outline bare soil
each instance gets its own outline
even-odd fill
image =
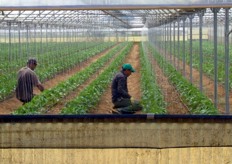
[[[188,114],[189,112],[188,108],[187,107],[183,102],[178,92],[175,87],[171,84],[169,82],[168,77],[165,76],[162,70],[159,66],[157,62],[153,59],[151,58],[152,65],[156,76],[158,85],[159,85],[164,96],[164,99],[167,104],[167,105],[166,109],[168,114]]]

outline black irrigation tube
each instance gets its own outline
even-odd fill
[[[31,123],[45,123],[47,122],[52,123],[63,122],[61,123],[74,122],[86,122],[84,123],[93,122],[129,122],[136,123],[141,122],[162,123],[232,123],[232,115],[176,115],[154,114],[125,114],[121,115],[113,114],[85,114],[81,115],[0,115],[0,123],[26,123],[24,122]]]

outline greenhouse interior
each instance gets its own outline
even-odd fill
[[[138,2],[130,0],[78,0],[36,0],[32,1],[24,0],[0,0],[0,119],[2,123],[0,129],[3,135],[0,136],[1,148],[10,148],[9,151],[1,151],[0,156],[5,163],[17,161],[24,163],[31,163],[31,157],[38,163],[55,161],[59,163],[73,163],[68,158],[93,161],[97,159],[106,163],[110,163],[114,160],[120,163],[128,157],[127,163],[167,163],[173,160],[179,163],[228,163],[232,162],[230,155],[232,143],[231,138],[232,88],[232,68],[230,63],[232,55],[232,0],[145,0]],[[111,88],[112,81],[117,72],[121,71],[124,63],[130,63],[135,70],[127,80],[128,91],[133,98],[141,104],[142,109],[132,114],[121,115],[113,108]],[[17,98],[16,90],[18,82],[18,74],[22,68],[27,66],[29,59],[35,59],[37,63],[34,72],[43,86],[43,92],[39,87],[33,86],[33,98],[28,102],[23,102]],[[114,143],[114,135],[118,135],[121,139]],[[52,137],[60,134],[55,142]],[[71,154],[63,156],[59,155],[65,152]],[[87,127],[94,132],[83,130]],[[101,153],[109,154],[104,158]],[[36,156],[37,151],[43,153]],[[129,122],[128,129],[124,127]],[[158,134],[153,134],[154,128]],[[124,132],[128,135],[124,139]],[[46,148],[59,148],[49,150]],[[20,158],[20,153],[25,158]],[[109,135],[109,139],[103,139]],[[88,141],[92,138],[96,141]],[[18,148],[26,148],[19,151]],[[112,155],[117,152],[117,156]]]

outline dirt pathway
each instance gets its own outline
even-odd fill
[[[131,75],[128,79],[128,88],[130,95],[131,95],[136,99],[140,100],[141,99],[140,80],[141,79],[140,72],[139,52],[139,44],[137,43],[135,43],[132,48],[124,63],[129,63],[135,68],[136,72]],[[113,105],[111,101],[111,86],[110,84],[108,88],[101,97],[101,99],[98,105],[99,106],[96,106],[95,110],[94,110],[89,113],[98,114],[111,114],[112,112],[112,107]],[[119,71],[121,70],[121,66],[120,65],[118,69]]]
[[[86,67],[99,58],[104,55],[112,49],[113,47],[111,48],[106,50],[86,60],[86,61],[79,64],[75,67],[63,73],[57,75],[53,78],[43,83],[43,84],[46,90],[47,89],[51,88],[55,86],[59,83],[65,80],[66,80],[77,72],[78,72]],[[4,101],[0,102],[0,114],[9,114],[11,113],[22,105],[22,103],[18,100],[17,100],[15,96],[13,97],[8,99]],[[34,93],[36,94],[40,94],[39,90],[36,88],[34,88]]]
[[[155,73],[157,81],[158,84],[164,97],[165,102],[166,100],[167,105],[166,109],[168,114],[189,114],[189,111],[187,107],[182,101],[178,92],[173,85],[169,83],[168,77],[165,76],[162,70],[154,59],[155,58],[150,57],[152,64],[153,70]]]

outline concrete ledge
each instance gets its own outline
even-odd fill
[[[59,164],[72,164],[76,163],[81,164],[91,164],[95,163],[100,164],[228,164],[232,162],[231,151],[232,153],[232,147],[198,147],[196,148],[178,148],[160,149],[138,148],[140,149],[132,148],[104,149],[64,149],[41,149],[37,148],[21,149],[22,148],[16,149],[0,149],[0,154],[1,164],[41,164],[52,164],[50,163]]]
[[[118,121],[116,118],[112,119],[98,116],[99,118],[76,118],[65,118],[60,117],[48,118],[40,116],[36,119],[36,115],[31,121],[32,116],[23,119],[23,117],[16,117],[22,121],[20,121],[15,118],[15,122],[8,117],[7,121],[1,120],[0,129],[0,147],[3,148],[159,148],[194,147],[221,147],[232,146],[232,126],[230,117],[216,117],[196,116],[191,118],[176,116],[165,116],[155,119],[156,115],[152,120],[150,114],[148,118],[143,115],[137,116],[134,115],[130,118],[122,115],[118,116]]]

